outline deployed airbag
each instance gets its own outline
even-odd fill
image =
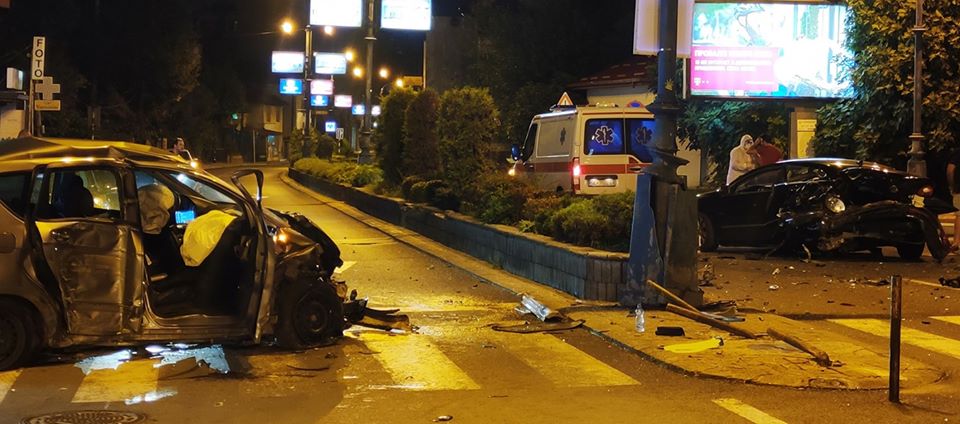
[[[181,252],[185,265],[195,267],[200,265],[214,249],[226,229],[237,217],[218,210],[213,210],[197,218],[188,224],[184,236]]]

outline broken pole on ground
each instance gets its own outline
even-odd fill
[[[900,391],[900,356],[901,334],[902,304],[902,279],[900,275],[895,275],[891,277],[891,308],[890,331],[890,358],[889,381],[889,389],[888,398],[890,402],[900,403],[899,393]]]
[[[776,339],[781,340],[796,348],[809,354],[814,357],[816,363],[824,367],[831,367],[833,364],[827,353],[814,346],[810,345],[795,337],[787,335],[772,328],[767,328],[767,334]]]
[[[741,336],[750,339],[755,339],[759,336],[745,329],[736,327],[728,323],[721,321],[719,321],[702,313],[689,310],[683,307],[668,303],[666,307],[667,311],[686,317],[698,322],[726,331],[732,334]]]

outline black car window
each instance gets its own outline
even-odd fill
[[[787,182],[793,183],[796,182],[809,182],[827,179],[827,172],[820,168],[809,166],[794,166],[796,165],[787,167]]]
[[[771,187],[776,184],[783,183],[785,179],[785,170],[781,167],[777,166],[769,169],[763,170],[741,178],[737,183],[735,190],[736,192],[753,191],[763,188]]]
[[[14,173],[0,175],[0,201],[8,208],[16,214],[21,217],[25,214],[25,209],[27,202],[25,198],[28,179],[30,178],[30,173],[26,172]]]

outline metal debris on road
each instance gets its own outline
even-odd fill
[[[940,280],[939,281],[942,286],[953,288],[960,288],[960,277],[950,278],[946,278],[942,277],[938,279]]]
[[[655,334],[661,336],[668,336],[672,337],[685,336],[685,332],[682,327],[674,326],[658,326],[656,329]]]
[[[515,325],[492,324],[491,328],[496,331],[518,333],[532,333],[570,330],[582,326],[585,320],[572,320],[574,321],[551,322],[527,323]]]
[[[780,268],[776,268],[772,271],[771,275],[775,276],[779,274],[780,274],[781,271]]]
[[[776,291],[780,289],[781,288],[779,285],[773,284],[775,285],[770,285],[768,288],[769,291]]]
[[[445,422],[454,420],[452,415],[441,415],[443,416],[438,416],[437,418],[432,421],[436,422]]]
[[[537,317],[541,321],[547,322],[545,321],[560,319],[561,315],[557,312],[552,310],[528,295],[522,293],[521,298],[521,305]]]

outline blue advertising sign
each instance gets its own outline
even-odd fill
[[[355,115],[365,115],[365,106],[362,104],[356,104],[358,105],[353,105],[352,110],[352,114]]]
[[[303,81],[299,79],[280,79],[279,89],[281,94],[286,95],[298,95],[303,93]]]
[[[329,133],[333,133],[336,132],[337,127],[337,123],[334,121],[326,121],[325,124],[325,132]]]
[[[330,96],[326,95],[311,95],[311,100],[310,105],[316,107],[328,107],[330,104]]]

